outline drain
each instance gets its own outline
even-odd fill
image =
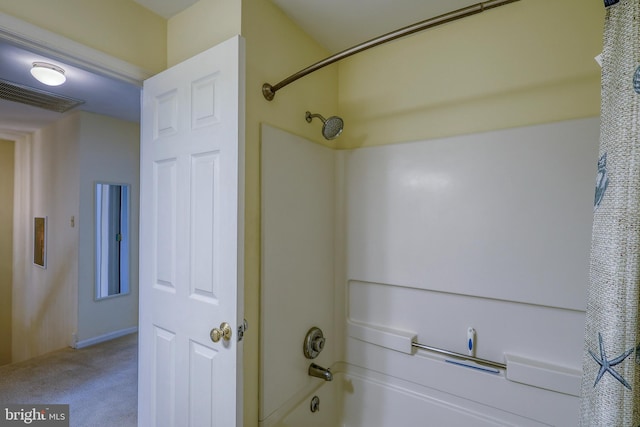
[[[314,396],[311,400],[310,405],[310,409],[312,413],[319,411],[320,400],[318,396]]]

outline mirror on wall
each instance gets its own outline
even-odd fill
[[[97,183],[95,188],[95,210],[96,214],[95,223],[96,242],[95,246],[96,262],[96,299],[100,299],[129,293],[129,214],[130,202],[129,198],[130,186],[126,184]]]

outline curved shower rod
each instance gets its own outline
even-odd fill
[[[270,101],[275,97],[275,93],[279,90],[293,82],[309,74],[336,62],[360,52],[387,42],[449,22],[469,16],[480,13],[486,10],[512,3],[521,0],[489,0],[463,8],[401,28],[342,51],[324,59],[290,76],[274,85],[265,82],[262,87],[263,96]]]

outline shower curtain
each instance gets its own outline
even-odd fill
[[[640,227],[640,0],[605,0],[606,12],[602,58],[601,111],[600,149],[596,185],[590,269],[590,281],[587,307],[583,364],[581,419],[581,426],[640,426],[640,336],[639,332]]]

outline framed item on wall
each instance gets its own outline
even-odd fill
[[[47,229],[46,231],[47,223],[47,217],[34,217],[34,264],[43,268],[46,268],[46,251]]]

